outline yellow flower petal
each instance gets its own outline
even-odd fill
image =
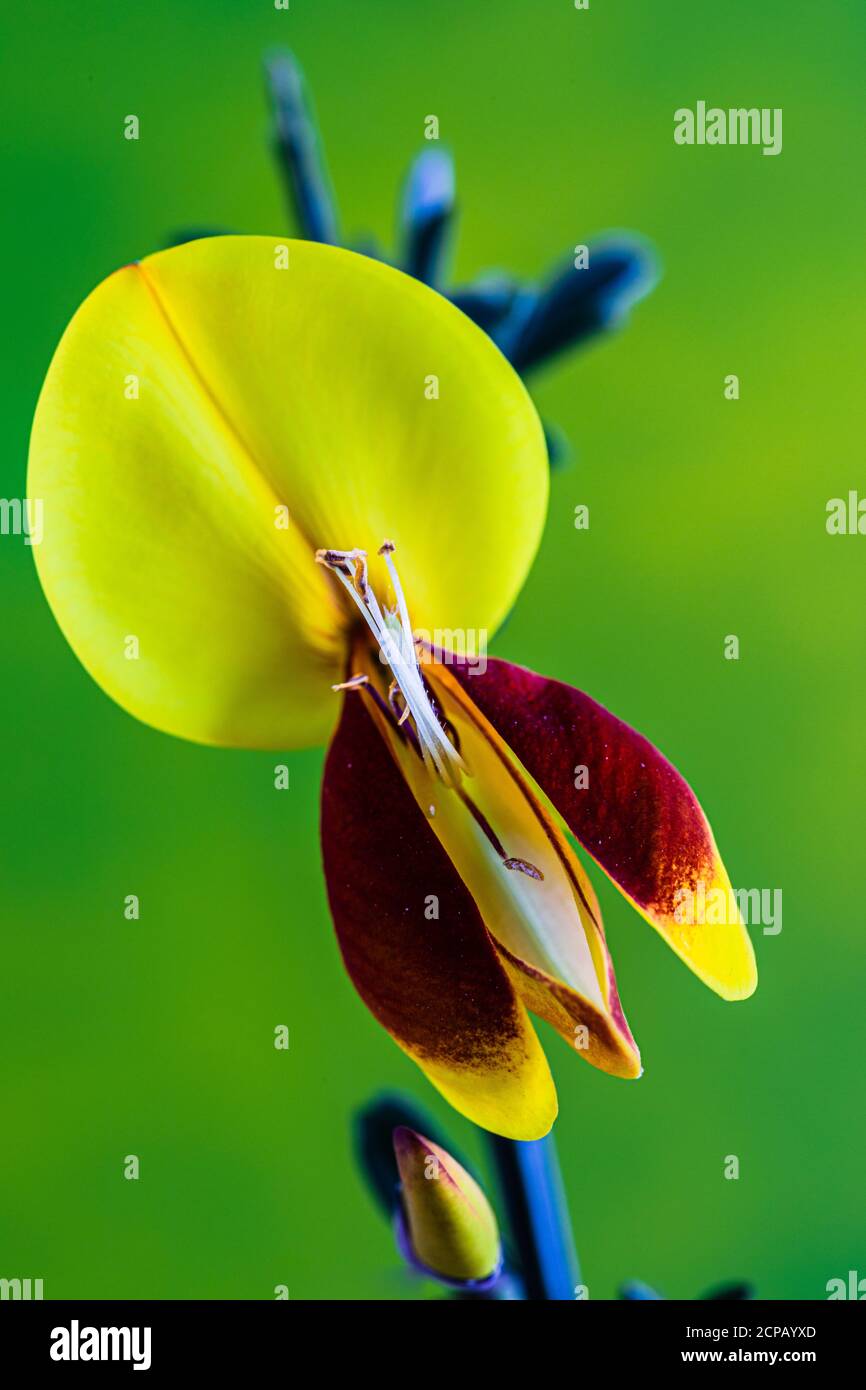
[[[248,746],[296,746],[323,739],[337,712],[327,685],[341,676],[347,612],[332,580],[312,562],[317,547],[376,549],[386,536],[398,545],[403,581],[416,625],[435,634],[436,627],[494,629],[513,602],[537,546],[546,505],[547,465],[539,421],[519,379],[484,334],[441,297],[391,268],[335,248],[263,238],[228,237],[190,243],[120,270],[98,287],[76,314],[55,355],[38,405],[31,444],[29,494],[44,500],[45,535],[35,557],[45,592],[70,643],[93,677],[132,714],[162,729],[204,742]]]

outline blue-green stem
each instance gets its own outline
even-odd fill
[[[580,1272],[553,1134],[536,1141],[513,1141],[493,1135],[488,1135],[496,1163],[510,1231],[527,1300],[570,1301],[579,1296]]]

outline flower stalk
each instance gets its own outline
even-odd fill
[[[524,1298],[529,1301],[570,1301],[575,1299],[580,1283],[580,1271],[553,1133],[534,1141],[509,1140],[493,1134],[487,1136],[498,1173],[504,1204],[524,1287]]]

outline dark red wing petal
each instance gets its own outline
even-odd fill
[[[726,998],[742,998],[754,991],[756,980],[753,952],[709,825],[693,791],[674,767],[648,740],[588,696],[570,686],[499,659],[489,659],[483,672],[473,663],[449,656],[445,668],[546,794],[575,836],[616,884],[696,973]],[[704,921],[695,921],[695,906],[713,900],[718,910]]]
[[[349,692],[327,760],[322,797],[322,845],[329,900],[344,961],[357,990],[375,1016],[456,1108],[480,1125],[511,1137],[532,1138],[547,1132],[556,1114],[555,1095],[546,1060],[473,900],[419,808],[383,738],[362,693]]]

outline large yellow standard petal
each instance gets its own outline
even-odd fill
[[[44,540],[35,552],[39,575],[58,622],[86,669],[112,697],[137,717],[163,730],[207,743],[255,747],[296,747],[323,739],[337,713],[328,685],[341,675],[348,610],[313,556],[317,547],[377,549],[384,536],[396,541],[414,623],[434,635],[439,627],[495,630],[516,596],[537,547],[547,502],[546,454],[538,418],[518,377],[485,335],[442,297],[393,269],[338,248],[259,237],[225,237],[191,243],[123,268],[101,284],[76,313],[55,354],[38,404],[31,441],[28,492],[44,504]]]

